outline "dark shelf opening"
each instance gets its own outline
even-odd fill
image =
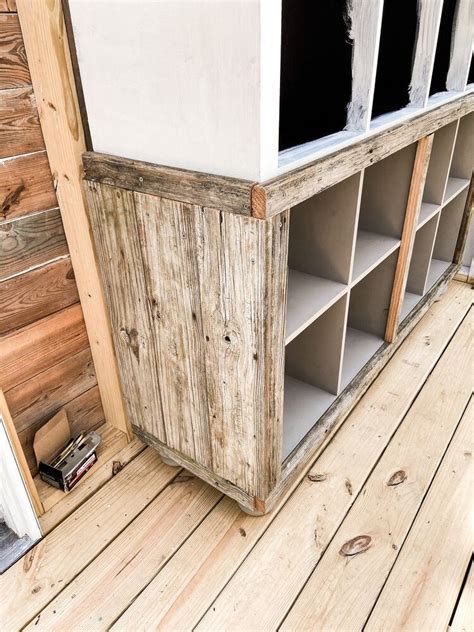
[[[430,88],[430,95],[445,91],[446,85],[447,75],[449,68],[451,49],[451,43],[454,19],[456,7],[456,0],[444,0],[434,64],[432,78]]]

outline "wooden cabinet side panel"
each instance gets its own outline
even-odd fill
[[[166,442],[160,394],[156,386],[158,382],[155,345],[152,320],[147,299],[143,274],[143,265],[133,193],[116,187],[86,181],[85,186],[91,224],[108,306],[114,343],[128,413],[131,423],[140,427],[147,426],[159,440]]]

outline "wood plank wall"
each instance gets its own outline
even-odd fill
[[[77,290],[40,125],[16,8],[16,0],[0,0],[0,387],[4,393],[30,469],[36,471],[32,442],[36,430],[65,405],[74,433],[96,427],[105,421]]]

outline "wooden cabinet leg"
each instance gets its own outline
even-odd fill
[[[239,508],[245,513],[251,516],[258,517],[265,515],[264,512],[258,511],[254,509],[251,509],[239,503],[237,503]]]

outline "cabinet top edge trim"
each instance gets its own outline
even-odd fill
[[[333,151],[311,162],[264,182],[257,182],[161,165],[95,152],[83,153],[84,179],[125,189],[234,213],[252,216],[259,219],[266,219],[296,205],[353,175],[456,120],[474,111],[474,91],[426,112],[422,112],[410,119],[396,122],[390,127],[375,131],[350,145]]]

